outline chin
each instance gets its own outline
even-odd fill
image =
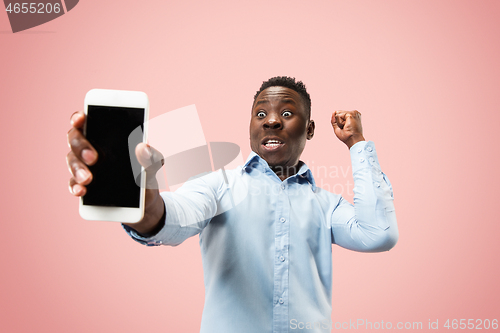
[[[286,163],[284,160],[273,156],[269,156],[265,157],[266,156],[261,156],[268,164],[271,167],[276,167],[280,166],[283,167]]]

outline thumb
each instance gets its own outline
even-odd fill
[[[157,189],[158,185],[156,179],[156,174],[162,167],[164,163],[164,158],[162,154],[157,150],[149,145],[145,143],[140,143],[136,146],[135,153],[137,158],[140,164],[144,167],[146,175],[146,189]]]

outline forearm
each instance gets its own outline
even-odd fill
[[[350,151],[353,169],[354,186],[354,207],[345,201],[337,208],[332,226],[332,230],[337,244],[350,249],[363,252],[374,252],[387,251],[395,245],[398,239],[398,231],[393,200],[392,188],[387,178],[381,171],[373,143],[369,142],[353,146]]]
[[[182,243],[186,239],[199,233],[216,213],[218,199],[213,189],[219,187],[218,184],[212,186],[208,185],[202,177],[189,181],[182,187],[175,192],[163,192],[154,200],[160,202],[150,212],[141,223],[140,231],[135,224],[130,224],[124,225],[126,231],[132,238],[142,244],[150,246],[167,245],[175,246]],[[157,223],[159,217],[160,226]],[[152,222],[148,227],[146,224]],[[222,182],[218,179],[217,183]]]
[[[363,157],[358,157],[358,146],[354,147],[355,151],[350,155],[354,155],[353,159],[365,160],[359,164],[366,164],[365,166],[358,169],[354,172],[353,176],[355,185],[354,196],[354,205],[357,223],[363,243],[367,246],[367,250],[375,252],[389,250],[396,244],[398,237],[398,232],[395,213],[392,188],[387,178],[383,173],[380,168],[374,148],[369,144],[363,149],[365,153]]]

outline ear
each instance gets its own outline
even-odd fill
[[[307,129],[307,139],[310,140],[312,139],[314,135],[315,125],[314,120],[309,120],[309,123]]]

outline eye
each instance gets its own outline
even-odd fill
[[[291,111],[286,110],[282,112],[282,116],[286,117],[290,117],[292,115]]]
[[[267,114],[263,111],[259,111],[257,114],[257,117],[262,118],[264,118],[266,115]]]

